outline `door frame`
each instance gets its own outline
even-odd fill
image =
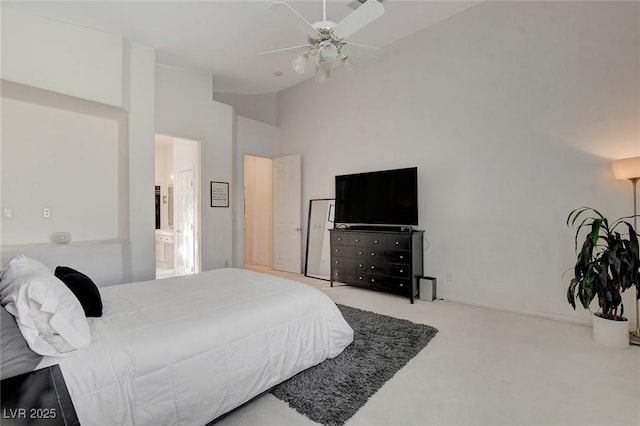
[[[195,243],[194,266],[194,273],[202,272],[202,256],[203,238],[204,220],[206,208],[204,200],[207,200],[208,194],[204,193],[209,190],[203,181],[204,160],[203,151],[203,142],[189,137],[176,136],[175,134],[171,134],[158,132],[154,132],[154,136],[165,136],[173,140],[178,139],[187,140],[196,143],[196,158],[194,161],[194,185],[196,185],[194,192],[196,199],[197,208],[195,210],[194,239]],[[177,214],[175,210],[176,197],[174,192],[174,227],[175,225],[175,215]],[[174,246],[174,266],[177,253]],[[154,162],[155,160],[156,147],[154,138]],[[175,173],[174,174],[174,190],[175,192]],[[175,162],[172,171],[175,172]]]
[[[239,248],[238,250],[233,250],[236,257],[238,267],[243,268],[248,265],[246,255],[246,246],[247,230],[245,224],[246,196],[245,191],[246,183],[244,179],[246,170],[244,170],[245,164],[244,160],[246,156],[265,158],[272,160],[272,167],[274,161],[279,158],[290,157],[286,156],[276,155],[272,156],[255,154],[251,152],[244,152],[239,155],[241,160],[237,163],[239,167],[242,167],[242,171],[237,174],[237,178],[242,180],[238,186],[237,193],[238,199],[242,201],[242,205],[238,206],[238,210],[236,218],[238,224],[236,237],[234,240]],[[273,222],[274,214],[272,214],[272,229],[270,245],[271,251],[271,264],[270,269],[274,269],[275,263],[274,254],[275,256],[275,236],[276,228]],[[302,273],[303,268],[302,261],[303,251],[302,242],[303,244],[301,228],[298,232],[298,241],[297,246],[299,247],[300,255],[298,273]],[[302,195],[300,192],[300,202],[298,208],[298,215],[300,219],[302,223]],[[274,192],[272,192],[272,210],[275,207]],[[301,166],[301,154],[294,154],[300,158],[300,168]],[[272,181],[275,175],[272,172]]]

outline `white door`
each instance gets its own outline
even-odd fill
[[[273,269],[283,271],[295,273],[301,273],[301,171],[301,155],[292,155],[273,159],[273,218],[274,222],[273,247]]]
[[[195,273],[195,237],[194,233],[195,213],[194,185],[193,170],[187,170],[178,173],[177,178],[176,199],[177,199],[175,235],[176,243],[176,275],[179,276]]]

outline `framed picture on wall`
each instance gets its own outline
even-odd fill
[[[211,207],[229,207],[229,182],[220,182],[210,181],[210,191]]]

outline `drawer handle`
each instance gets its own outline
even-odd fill
[[[341,261],[337,260],[336,259],[335,264],[339,264],[340,262]],[[402,271],[401,270],[401,272],[402,272]]]
[[[361,255],[363,254],[362,251],[359,251],[358,254]]]
[[[335,252],[338,253],[339,253],[340,250],[339,249],[335,249]]]
[[[363,280],[363,277],[361,276],[359,276],[359,280]]]
[[[371,267],[372,270],[376,268],[375,267],[373,264]]]
[[[400,282],[399,287],[404,287],[404,285],[405,284],[401,283]]]
[[[398,245],[399,245],[399,241],[395,241],[395,244]]]
[[[361,268],[364,266],[361,264],[359,264],[358,267]]]
[[[355,240],[355,242],[359,242],[360,241],[357,237]]]
[[[375,239],[374,244],[378,244],[379,243],[377,239],[376,241]]]
[[[373,277],[371,280],[372,283],[376,281],[375,280]]]
[[[371,256],[375,256],[375,252],[373,252],[372,251]]]
[[[401,259],[404,259],[404,256],[402,255],[401,254],[399,258]]]
[[[401,268],[399,272],[402,273],[405,271],[402,269]]]

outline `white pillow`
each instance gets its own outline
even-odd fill
[[[87,348],[91,341],[90,329],[81,304],[72,292],[43,264],[22,254],[10,260],[4,267],[0,276],[0,303],[15,317],[19,328],[29,347],[35,352],[42,355],[61,356],[74,350]]]
[[[50,269],[40,262],[34,259],[25,256],[21,254],[14,257],[4,266],[0,274],[0,281],[15,279],[14,278],[36,272],[52,273]]]

